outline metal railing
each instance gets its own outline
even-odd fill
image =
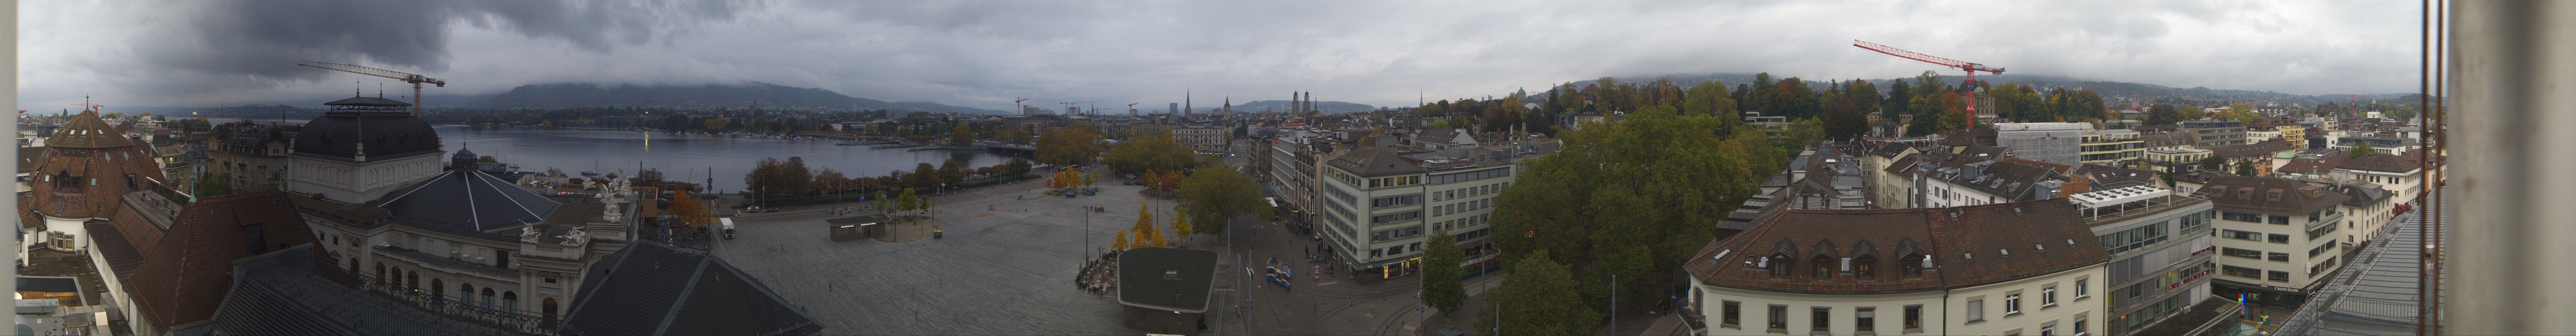
[[[510,308],[485,307],[471,302],[468,297],[450,296],[410,288],[399,282],[387,281],[336,267],[325,266],[320,273],[336,282],[381,298],[438,315],[482,326],[521,334],[536,335],[555,335],[560,322],[560,318],[527,315]]]

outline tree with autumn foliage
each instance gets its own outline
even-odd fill
[[[680,220],[685,224],[691,226],[706,226],[710,212],[705,203],[699,200],[691,194],[685,191],[673,191],[672,204],[670,211],[671,215]]]
[[[1130,248],[1129,235],[1127,230],[1118,230],[1115,234],[1115,240],[1111,248],[1113,251],[1124,250]]]

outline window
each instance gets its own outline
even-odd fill
[[[2089,279],[2076,279],[2074,284],[2076,299],[2079,300],[2089,297],[2089,288],[2088,283]]]
[[[1856,279],[1868,280],[1869,279],[1874,279],[1874,266],[1877,261],[1873,255],[1863,255],[1851,261],[1853,270]]]
[[[2112,233],[2097,237],[2100,244],[2107,249],[2110,254],[2117,254],[2161,242],[2169,238],[2165,225],[2162,222]]]
[[[1969,300],[1966,304],[1966,319],[1967,323],[1974,323],[1984,321],[1983,299]]]
[[[2268,238],[2269,242],[2274,243],[2281,243],[2285,244],[2290,242],[2291,236],[2286,234],[2268,234]]]
[[[2055,336],[2055,332],[2056,326],[2052,324],[2041,326],[2039,334],[2041,336]]]
[[[1786,332],[1786,312],[1787,306],[1783,305],[1770,305],[1768,308],[1768,329],[1774,332]]]
[[[2269,215],[2270,220],[2270,224],[2281,225],[2288,225],[2290,217],[2282,215]]]
[[[2319,239],[2319,237],[2329,237],[2336,229],[2329,224],[2327,225],[2323,225],[2307,231],[2307,238],[2312,240]]]
[[[2222,275],[2255,279],[2259,279],[2262,275],[2261,270],[2252,268],[2241,267],[2229,265],[2221,265]]]
[[[2285,262],[2289,261],[2290,255],[2286,253],[2276,252],[2268,252],[2268,260],[2276,262]]]
[[[2006,316],[2020,315],[2021,311],[2019,298],[2020,300],[2021,295],[2017,293],[2013,294],[2007,294],[2003,301],[2003,306]]]
[[[1831,307],[1814,307],[1811,316],[1811,331],[1817,333],[1830,333],[1830,319]]]
[[[1901,272],[1903,277],[1919,277],[1923,275],[1925,261],[1929,260],[1929,256],[1918,254],[1908,254],[1900,260]]]
[[[2050,286],[2043,289],[2041,297],[2043,309],[2057,306],[2057,288],[2053,286]]]
[[[1735,301],[1724,301],[1722,304],[1722,312],[1721,327],[1736,328],[1740,329],[1740,303]]]
[[[2263,252],[2255,250],[2240,249],[2232,248],[2222,248],[2222,254],[2226,256],[2259,260],[2263,258]]]
[[[1765,265],[1760,265],[1767,268],[1770,272],[1771,276],[1786,278],[1789,274],[1791,259],[1784,254],[1775,254],[1765,259]]]
[[[1875,324],[1874,319],[1875,307],[1855,307],[1855,321],[1856,331],[1860,333],[1873,333]]]
[[[556,319],[559,304],[555,298],[545,298],[542,302],[542,312],[544,317],[548,319]]]
[[[502,296],[502,309],[510,311],[516,311],[517,307],[518,298],[514,291],[512,292],[504,292]]]
[[[547,277],[542,279],[546,283],[557,283],[559,279],[551,277]]]
[[[2327,242],[2316,247],[2310,250],[2309,257],[2314,257],[2328,251],[2329,251],[2339,243],[2332,241],[2327,241]]]
[[[2289,281],[2289,272],[2283,271],[2267,271],[2268,276],[2270,281]]]
[[[1908,332],[1919,332],[1922,327],[1922,312],[1921,305],[1908,305],[1903,308],[1903,327]]]
[[[2259,241],[2260,233],[2256,232],[2229,230],[2221,230],[2221,237],[2232,239],[2246,240],[2251,241]]]
[[[1831,279],[1835,271],[1836,263],[1835,259],[1824,255],[1818,255],[1811,259],[1812,273],[1812,279],[1821,280],[1827,280]]]
[[[2261,215],[2233,212],[2224,212],[2221,217],[2225,220],[2258,223],[2262,223]]]
[[[2078,313],[2074,318],[2074,322],[2071,327],[2072,332],[2077,335],[2083,335],[2087,333],[2086,324],[2088,320],[2086,315]]]

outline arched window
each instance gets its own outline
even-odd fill
[[[1873,255],[1862,255],[1853,259],[1852,263],[1853,271],[1856,279],[1867,280],[1874,279],[1874,267],[1877,260]]]
[[[557,318],[558,304],[557,299],[549,297],[542,300],[542,309],[543,317],[550,320]]]
[[[1812,270],[1812,279],[1821,280],[1831,279],[1838,266],[1836,258],[1823,254],[1818,254],[1811,258]]]
[[[1922,261],[1929,257],[1921,254],[1910,253],[1903,256],[1899,261],[1901,265],[1902,276],[1907,277],[1921,277],[1923,273]]]
[[[460,283],[460,289],[458,293],[458,298],[460,303],[471,306],[474,302],[472,296],[475,290],[475,287],[469,283]]]
[[[488,287],[481,289],[481,299],[480,303],[487,308],[494,308],[495,291]]]
[[[518,312],[517,308],[518,297],[513,290],[510,292],[504,292],[502,296],[502,309],[511,312]]]
[[[386,267],[380,262],[375,264],[375,280],[381,281],[386,278]]]
[[[443,301],[445,289],[442,279],[434,278],[430,280],[430,291],[429,296],[435,301]]]
[[[1789,271],[1792,267],[1792,259],[1785,254],[1776,253],[1769,257],[1766,266],[1769,270],[1772,277],[1788,277]]]
[[[407,288],[413,291],[417,291],[419,287],[419,282],[420,278],[418,272],[415,270],[406,274],[406,288]]]

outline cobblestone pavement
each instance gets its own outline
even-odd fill
[[[1138,194],[1141,187],[1102,183],[1099,195],[1073,198],[1039,196],[1042,182],[1024,182],[940,197],[935,213],[946,233],[944,238],[895,243],[866,240],[831,242],[820,219],[833,217],[824,206],[792,207],[778,213],[747,214],[736,219],[738,239],[718,241],[715,253],[753,275],[826,324],[825,334],[1138,334],[1120,325],[1121,305],[1111,298],[1079,292],[1074,277],[1085,260],[1108,248],[1116,231],[1134,225],[1138,204],[1151,205],[1158,225],[1173,218],[1172,201],[1146,199]],[[1212,329],[1223,324],[1218,315],[1231,314],[1232,291],[1221,288],[1209,314]],[[1214,334],[1240,333],[1238,328],[1216,328]],[[1084,206],[1104,207],[1106,211],[1088,212]],[[1222,276],[1219,287],[1232,287]]]

